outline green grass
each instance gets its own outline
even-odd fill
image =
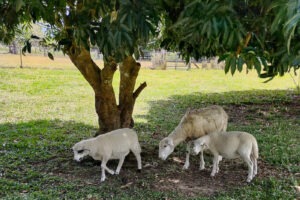
[[[94,108],[94,98],[92,89],[77,70],[17,69],[13,68],[9,69],[0,68],[0,199],[101,199],[158,199],[189,199],[186,195],[177,190],[165,192],[153,189],[157,176],[164,176],[163,172],[159,174],[153,174],[149,172],[139,177],[131,187],[125,188],[119,187],[125,183],[121,176],[108,177],[108,181],[103,184],[96,184],[100,176],[100,166],[91,161],[80,164],[73,162],[70,147],[81,139],[92,137],[97,129],[97,118]],[[292,110],[299,107],[299,102],[294,102],[297,96],[292,79],[288,77],[279,77],[266,84],[254,73],[230,75],[224,75],[223,71],[216,70],[166,71],[155,71],[142,69],[137,82],[137,86],[145,80],[148,85],[138,98],[134,112],[135,128],[138,131],[143,149],[152,150],[154,156],[145,158],[147,162],[157,162],[157,147],[159,139],[152,137],[153,133],[158,133],[160,138],[169,134],[179,122],[187,107],[196,108],[212,104],[220,104],[231,113],[235,113],[233,108],[247,107],[247,113],[237,112],[235,117],[231,117],[228,129],[248,131],[257,137],[260,149],[260,159],[277,169],[289,174],[276,177],[257,178],[251,185],[233,188],[208,197],[199,195],[191,198],[240,199],[296,199],[294,186],[299,184],[300,158],[300,134],[299,110]],[[184,146],[180,145],[175,154],[183,158]],[[180,166],[174,166],[169,168],[163,168],[164,172],[177,171]],[[119,75],[117,73],[114,82],[117,95]],[[82,176],[87,178],[76,178],[76,174]],[[98,176],[91,176],[96,171]]]

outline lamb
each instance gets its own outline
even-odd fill
[[[159,156],[162,160],[166,160],[169,155],[173,152],[175,147],[182,142],[186,140],[195,139],[210,133],[215,132],[226,131],[227,127],[228,119],[228,115],[221,106],[215,105],[200,109],[188,110],[182,118],[179,124],[168,137],[161,140],[159,144]],[[187,142],[187,150],[185,163],[182,169],[188,169],[190,164],[189,159],[191,142]],[[203,153],[201,153],[200,160],[200,169],[204,169],[205,165],[203,157]],[[220,156],[220,160],[222,159]]]
[[[134,130],[127,128],[118,129],[96,137],[91,139],[83,140],[77,143],[72,147],[74,154],[74,160],[80,162],[84,157],[88,155],[92,157],[93,159],[102,161],[101,166],[101,183],[106,179],[105,170],[111,174],[119,174],[125,158],[131,150],[135,156],[137,160],[138,170],[140,171],[142,169],[140,152],[141,154],[141,149],[136,132]],[[111,159],[119,159],[119,163],[115,172],[106,166],[107,162]]]
[[[220,155],[225,158],[232,159],[240,157],[247,163],[248,167],[248,173],[247,182],[251,182],[251,181],[257,173],[258,146],[257,142],[254,136],[245,132],[233,131],[231,132],[211,133],[193,141],[192,144],[192,153],[197,154],[201,151],[202,153],[204,149],[209,149],[214,156],[213,161],[213,168],[211,174],[212,178],[219,170],[218,166],[219,162],[218,156]]]

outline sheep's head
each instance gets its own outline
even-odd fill
[[[161,160],[166,160],[169,155],[173,152],[175,147],[172,139],[167,137],[160,141],[159,146],[159,158],[163,159]]]
[[[207,147],[207,146],[203,140],[200,139],[202,138],[195,140],[192,142],[191,154],[194,155],[200,154],[198,153],[206,149]]]
[[[80,162],[85,156],[89,155],[90,151],[90,150],[86,148],[83,141],[76,143],[72,148],[72,149],[74,153],[74,160],[77,160],[75,161]]]

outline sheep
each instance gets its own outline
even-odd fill
[[[192,110],[188,109],[185,114],[182,118],[178,126],[174,129],[172,133],[165,138],[160,141],[159,146],[159,156],[162,160],[166,160],[169,155],[173,152],[175,147],[182,142],[186,140],[196,139],[209,133],[214,132],[226,131],[228,122],[228,116],[222,107],[217,105],[207,107],[200,109],[196,109]],[[182,169],[188,169],[190,164],[189,159],[191,142],[187,142],[187,150],[185,163]],[[203,153],[201,153],[200,160],[200,168],[201,170],[205,168],[205,165],[203,157]],[[220,156],[220,160],[222,159]]]
[[[141,154],[141,149],[136,132],[134,130],[127,128],[121,128],[123,129],[118,129],[96,137],[91,139],[83,140],[77,143],[72,147],[74,154],[74,160],[80,162],[84,157],[88,155],[92,157],[93,159],[102,161],[101,166],[101,183],[106,179],[105,170],[111,174],[119,174],[125,158],[131,150],[135,156],[137,160],[138,170],[140,171],[142,168],[141,159],[140,152]],[[119,163],[115,172],[106,166],[107,162],[111,159],[119,159]]]
[[[254,136],[246,132],[234,131],[230,131],[232,132],[211,133],[193,141],[192,144],[192,154],[197,155],[200,151],[203,152],[203,150],[208,149],[210,150],[214,157],[213,160],[213,168],[211,174],[212,177],[219,172],[219,158],[218,160],[219,155],[225,158],[232,159],[241,157],[247,163],[248,167],[248,173],[247,182],[251,182],[251,181],[257,173],[258,146],[257,142]]]

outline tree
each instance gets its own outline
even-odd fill
[[[99,133],[108,131],[123,127],[132,127],[134,122],[132,118],[132,114],[135,102],[140,93],[146,86],[145,82],[135,89],[136,80],[141,66],[134,58],[139,57],[138,45],[147,42],[151,34],[156,34],[156,28],[160,18],[158,10],[155,5],[155,1],[150,0],[128,1],[130,0],[119,1],[105,0],[101,1],[83,0],[41,1],[38,0],[28,1],[17,0],[12,2],[3,0],[0,4],[0,9],[4,14],[4,18],[0,21],[1,31],[5,33],[4,41],[9,41],[15,33],[16,28],[18,24],[29,21],[37,22],[42,20],[44,23],[48,23],[47,35],[57,40],[56,49],[61,49],[71,60],[91,86],[95,93],[95,106],[99,121]],[[90,50],[92,46],[97,46],[104,55],[104,68],[97,66],[91,57]],[[119,65],[120,75],[120,90],[118,104],[112,84],[113,76],[117,69]]]
[[[71,60],[91,86],[95,93],[95,105],[99,121],[100,132],[106,132],[117,128],[133,126],[132,114],[135,102],[141,91],[147,86],[145,82],[135,89],[135,84],[141,65],[134,60],[139,57],[139,46],[146,45],[149,40],[158,36],[158,31],[162,32],[158,40],[160,47],[179,51],[187,62],[191,56],[197,59],[203,56],[220,56],[220,60],[226,60],[225,72],[234,74],[236,70],[241,71],[246,63],[247,70],[255,68],[259,76],[272,78],[278,74],[282,75],[292,69],[299,70],[299,52],[300,44],[296,42],[300,35],[300,30],[298,26],[300,19],[298,1],[294,0],[239,1],[225,0],[216,1],[200,0],[181,0],[177,1],[167,0],[64,0],[57,1],[35,0],[29,1],[21,0],[0,0],[0,10],[3,16],[0,20],[0,30],[1,40],[5,42],[11,41],[15,34],[18,24],[43,21],[48,24],[48,36],[56,41],[56,50],[62,50]],[[104,67],[100,68],[93,61],[90,54],[90,48],[96,45],[104,56]],[[111,84],[118,65],[121,76],[118,104]]]

